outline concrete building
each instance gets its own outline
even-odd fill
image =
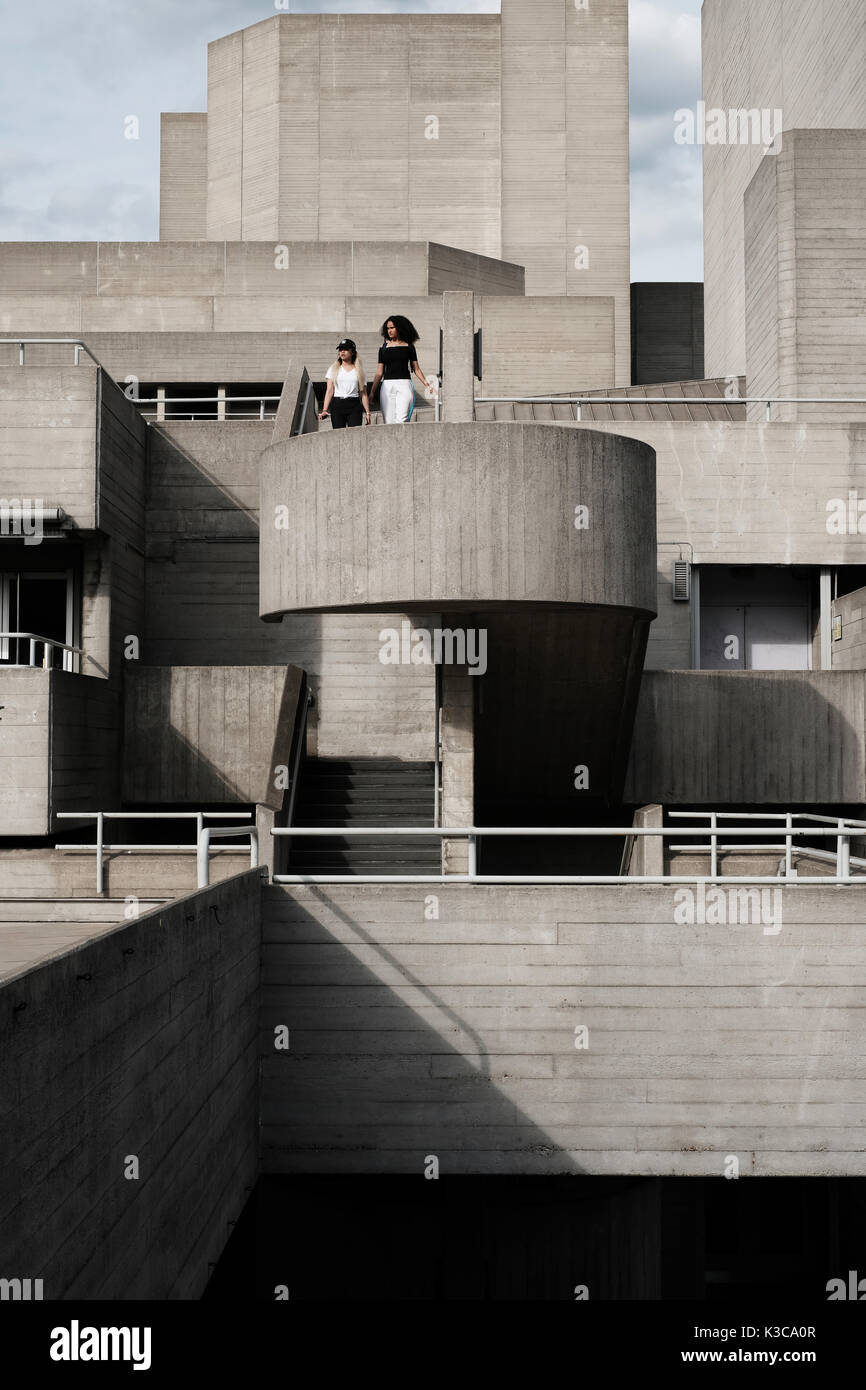
[[[366,1290],[422,1296],[574,1297],[576,1258],[599,1298],[699,1298],[748,1285],[747,1258],[801,1291],[860,1230],[842,1179],[866,1177],[858,1087],[864,1064],[862,900],[866,885],[866,365],[862,350],[862,131],[798,128],[742,182],[745,359],[732,367],[717,309],[707,302],[708,376],[704,376],[700,286],[628,286],[626,3],[505,0],[501,16],[276,16],[210,45],[208,112],[165,117],[159,243],[0,244],[0,1169],[0,1251],[56,1298],[195,1298],[226,1284],[226,1229],[259,1219],[257,1269],[238,1280],[271,1300],[292,1252],[292,1297],[336,1297],[309,1235],[350,1203],[354,1224],[374,1176],[394,1180],[392,1232],[424,1230],[413,1186],[426,1177],[511,1179],[533,1208],[507,1279],[469,1195],[442,1198],[448,1250],[431,1277],[386,1239],[371,1240]],[[334,432],[318,415],[338,339],[351,334],[371,374],[384,317],[403,311],[417,323],[424,371],[442,374],[439,399],[418,398],[411,425]],[[350,93],[358,121],[357,166],[335,197],[337,106]],[[771,1209],[780,1176],[807,1180],[781,1248],[754,1213]],[[398,128],[404,153],[387,167],[395,216],[381,227],[365,181],[386,179],[382,148]],[[726,221],[711,187],[706,231],[709,256]],[[710,64],[725,65],[709,0]]]
[[[714,112],[764,114],[783,148],[789,131],[811,130],[828,132],[866,129],[866,10],[860,5],[841,0],[703,0],[703,99],[709,116]],[[740,130],[713,144],[708,123],[703,151],[706,315],[707,322],[706,359],[708,375],[718,377],[746,372],[746,282],[743,205],[746,191],[763,160],[767,143],[762,137],[741,141]]]

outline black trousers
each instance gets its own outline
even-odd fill
[[[331,400],[330,409],[332,428],[336,430],[348,427],[361,427],[363,416],[362,404],[359,397],[339,398],[335,396]]]

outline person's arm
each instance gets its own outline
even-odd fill
[[[368,394],[368,389],[365,383],[361,390],[361,403],[364,411],[366,424],[370,425],[370,402]]]
[[[415,375],[419,378],[425,388],[429,390],[435,390],[427,380],[423,373],[417,360],[414,360],[411,365],[411,369]]]
[[[384,365],[380,362],[377,367],[376,373],[369,390],[369,396],[371,400],[375,398],[380,386],[384,371]]]
[[[325,398],[323,408],[318,417],[320,420],[324,419],[328,416],[330,404],[334,394],[335,384],[332,379],[328,379]]]

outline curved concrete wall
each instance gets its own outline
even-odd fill
[[[370,608],[396,610],[420,606],[481,609],[529,604],[615,606],[655,613],[656,551],[655,451],[645,443],[611,434],[541,425],[466,423],[421,430],[384,427],[319,433],[274,444],[261,455],[261,615],[268,616],[291,611]],[[576,527],[577,507],[588,508],[585,529]]]

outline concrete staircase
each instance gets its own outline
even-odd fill
[[[303,766],[293,823],[308,828],[334,828],[334,836],[292,842],[287,869],[289,873],[361,875],[436,874],[440,872],[440,846],[437,838],[403,837],[366,837],[358,839],[338,834],[340,829],[388,826],[421,828],[434,826],[434,765],[429,762],[405,762],[389,759],[358,758],[348,759],[308,759]]]

